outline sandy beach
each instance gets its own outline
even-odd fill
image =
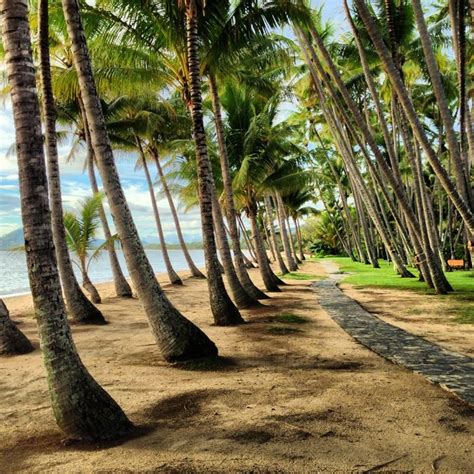
[[[86,447],[62,442],[50,408],[44,370],[39,349],[27,355],[1,359],[0,365],[0,464],[2,472],[268,472],[360,472],[384,466],[391,472],[469,472],[473,465],[472,440],[474,410],[441,388],[431,384],[422,377],[386,361],[357,343],[333,322],[319,306],[310,281],[289,281],[281,293],[273,293],[263,309],[241,311],[248,324],[239,327],[225,328],[213,326],[208,302],[206,282],[189,278],[183,273],[184,287],[171,287],[163,274],[159,278],[172,301],[184,314],[203,329],[217,344],[221,358],[218,362],[177,366],[167,364],[161,359],[138,299],[122,300],[114,297],[111,283],[97,285],[104,301],[100,307],[110,324],[98,327],[74,326],[73,335],[83,361],[95,378],[116,399],[139,430],[137,436],[111,446]],[[467,325],[450,327],[440,340],[442,320],[421,323],[421,312],[411,321],[398,321],[409,330],[416,329],[450,348],[473,355],[474,333]],[[38,341],[30,296],[4,298],[13,319],[38,348]],[[345,290],[369,309],[392,321],[396,317],[389,315],[386,291],[361,291],[345,286]],[[317,262],[305,262],[301,272],[323,276],[324,272]],[[430,308],[425,296],[409,293],[411,307]],[[298,324],[285,322],[279,316],[287,314],[305,318]],[[251,270],[252,279],[261,286],[258,270]]]

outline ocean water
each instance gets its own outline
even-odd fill
[[[23,252],[0,251],[0,296],[6,296],[22,294],[30,293],[26,262],[26,254]],[[113,280],[108,255],[105,251],[100,254],[98,258],[92,261],[89,268],[89,276],[93,283],[99,283]],[[166,270],[160,250],[146,250],[147,255],[156,273],[166,272]],[[169,250],[170,259],[176,271],[188,269],[183,253],[179,250]],[[199,249],[189,250],[190,254],[198,268],[205,267],[203,250]],[[124,274],[128,277],[128,272],[123,255],[122,251],[117,251],[118,257]],[[80,272],[75,268],[76,274],[81,284]]]

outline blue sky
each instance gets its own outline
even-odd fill
[[[14,142],[14,129],[11,109],[8,102],[0,107],[0,236],[21,227],[20,204],[18,185],[18,172],[16,160],[14,156],[7,157],[7,151]],[[135,171],[133,161],[118,160],[117,164],[123,187],[136,224],[143,239],[156,239],[156,230],[152,217],[152,211],[150,199],[142,171]],[[87,174],[83,172],[84,158],[84,153],[79,152],[77,157],[73,162],[67,163],[65,159],[68,154],[68,146],[64,146],[59,149],[64,207],[73,211],[80,201],[91,194]],[[180,212],[180,218],[186,239],[190,241],[200,240],[200,222],[197,208],[186,213]],[[324,2],[312,0],[312,6],[319,6],[324,3],[324,17],[330,19],[338,29],[344,28],[344,15],[342,7],[342,0],[331,0]],[[167,240],[175,242],[175,235],[174,228],[166,200],[160,200],[158,203]]]

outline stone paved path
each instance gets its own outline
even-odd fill
[[[337,286],[337,282],[342,276],[335,273],[331,273],[329,279],[316,282],[313,285],[319,296],[321,306],[342,328],[359,342],[381,356],[393,362],[404,366],[449,390],[466,402],[474,404],[474,359],[445,349],[422,338],[387,323],[366,311],[355,301],[344,294]],[[329,272],[335,272],[336,267],[328,262],[324,262],[324,265]]]

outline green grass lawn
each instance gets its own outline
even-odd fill
[[[409,290],[429,295],[434,295],[435,291],[429,288],[425,283],[419,282],[417,278],[401,278],[395,272],[392,265],[382,260],[379,261],[381,269],[375,269],[371,266],[357,262],[353,262],[349,257],[340,257],[333,256],[325,258],[337,264],[342,272],[350,274],[343,279],[343,283],[348,283],[360,288],[371,287],[406,290]],[[461,323],[467,323],[474,324],[474,271],[460,271],[446,272],[447,278],[455,291],[448,295],[439,295],[438,297],[444,300],[448,300],[451,305],[448,313],[455,316],[455,320]],[[409,268],[416,276],[418,272],[413,268]]]

